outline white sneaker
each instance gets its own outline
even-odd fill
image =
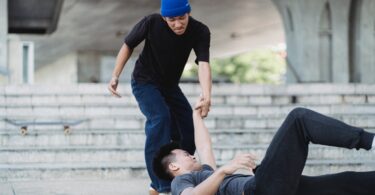
[[[151,195],[171,195],[171,193],[159,193],[154,189],[151,187],[150,186],[149,193]]]
[[[156,190],[151,187],[149,189],[149,195],[159,195],[159,194]]]

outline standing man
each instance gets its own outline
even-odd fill
[[[210,32],[207,26],[191,17],[190,14],[191,8],[188,0],[161,0],[161,14],[153,14],[145,17],[139,22],[134,27],[125,38],[124,43],[118,54],[115,67],[108,87],[110,91],[114,96],[121,97],[116,90],[118,85],[119,77],[134,48],[144,40],[146,41],[143,49],[136,62],[131,81],[132,91],[139,105],[140,109],[147,119],[145,126],[146,139],[145,150],[145,157],[148,173],[151,179],[151,183],[150,194],[166,193],[170,192],[170,182],[158,179],[154,174],[152,170],[152,161],[154,154],[163,145],[175,140],[180,141],[182,148],[191,154],[195,153],[194,134],[194,130],[192,116],[192,108],[178,85],[181,76],[191,51],[194,50],[196,57],[195,61],[199,66],[198,75],[202,93],[201,110],[202,108],[201,116],[206,117],[209,111],[211,99],[211,74],[209,61]]]

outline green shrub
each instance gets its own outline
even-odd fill
[[[267,50],[263,49],[226,58],[215,59],[211,60],[211,65],[213,80],[227,80],[231,82],[238,83],[249,83],[276,84],[283,83],[286,69],[285,61],[278,52],[268,49]],[[197,65],[191,65],[186,68],[182,78],[188,78],[197,77]]]

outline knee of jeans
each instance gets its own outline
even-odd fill
[[[169,112],[163,111],[161,111],[156,114],[155,115],[154,120],[157,121],[164,122],[168,122],[168,124],[171,120],[171,117]]]
[[[301,107],[297,107],[293,109],[289,114],[290,115],[297,119],[301,118],[306,112],[308,109]]]
[[[170,132],[169,130],[171,122],[171,118],[169,114],[170,113],[162,113],[162,112],[155,115],[152,117],[149,125],[146,125],[146,135],[148,138],[149,139],[163,139],[161,140],[168,139],[169,141]]]

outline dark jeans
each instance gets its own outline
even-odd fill
[[[301,176],[306,160],[308,153],[308,146],[310,142],[324,145],[341,147],[351,149],[370,149],[374,135],[363,130],[346,124],[342,122],[307,109],[301,108],[295,108],[287,117],[274,137],[269,147],[263,160],[255,173],[255,181],[247,187],[245,194],[258,195],[334,195],[375,195],[375,172],[368,172],[360,173],[350,172],[314,177]]]
[[[145,132],[146,136],[145,149],[145,159],[148,173],[152,182],[151,186],[159,192],[170,192],[170,182],[158,179],[153,172],[152,166],[152,162],[155,152],[159,150],[160,147],[172,141],[180,141],[180,143],[182,148],[192,154],[195,152],[194,135],[194,130],[192,116],[192,108],[184,95],[178,85],[169,87],[164,87],[148,83],[138,83],[133,79],[131,83],[133,93],[138,103],[140,110],[146,116]]]

